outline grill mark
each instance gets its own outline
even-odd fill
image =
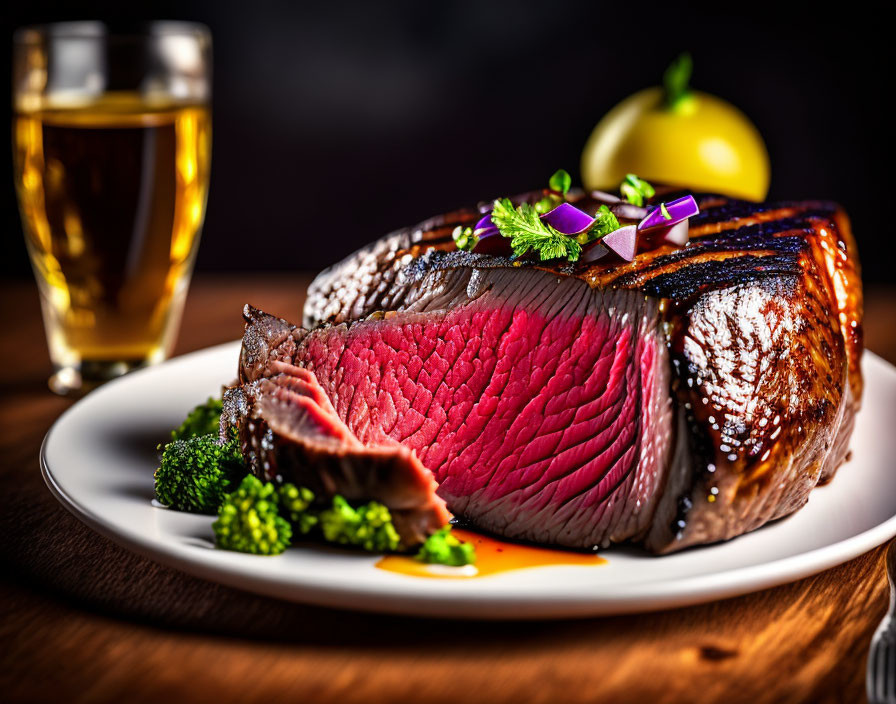
[[[745,255],[740,252],[717,251],[701,252],[695,252],[686,256],[671,256],[647,270],[639,270],[623,276],[616,280],[620,285],[625,285],[645,282],[657,277],[680,271],[680,264],[685,260],[689,266],[710,262],[721,262],[746,256],[761,257],[777,256],[775,250],[762,249],[751,252],[751,255]]]
[[[688,300],[701,291],[709,289],[755,282],[766,278],[801,274],[797,257],[786,255],[774,255],[763,257],[747,256],[729,258],[723,261],[709,261],[690,264],[686,270],[679,270],[656,276],[644,282],[638,282],[638,288],[648,295],[675,300]]]

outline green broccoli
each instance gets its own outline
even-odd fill
[[[155,490],[158,501],[174,509],[200,513],[215,513],[226,495],[247,471],[238,444],[234,439],[220,444],[217,434],[208,434],[170,442],[164,448],[160,464],[155,473]]]
[[[416,555],[416,559],[426,563],[431,563],[455,566],[461,566],[475,563],[475,550],[472,544],[463,542],[451,533],[451,525],[442,528],[428,537]]]
[[[242,481],[238,489],[225,498],[218,511],[218,519],[212,524],[217,546],[225,549],[262,555],[274,555],[282,553],[289,545],[292,535],[292,530],[289,522],[279,515],[276,486],[270,482],[263,483],[253,475],[247,475]]]
[[[217,399],[210,397],[207,401],[191,410],[182,423],[177,429],[171,431],[171,440],[182,440],[198,436],[218,433],[221,413],[223,408],[221,399]]]
[[[325,539],[330,542],[358,546],[372,552],[396,551],[400,545],[400,538],[393,524],[389,510],[382,504],[374,501],[353,509],[341,495],[335,495],[333,499],[331,508],[320,513],[320,525]]]
[[[278,488],[278,496],[281,508],[281,513],[301,534],[308,534],[318,523],[320,518],[310,509],[315,497],[312,491],[304,487],[300,488],[290,483],[286,483]]]

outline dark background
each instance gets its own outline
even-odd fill
[[[0,72],[9,92],[9,43],[14,26],[63,19],[181,19],[201,21],[212,29],[215,44],[213,168],[208,213],[197,266],[202,270],[320,269],[384,232],[477,200],[539,187],[558,166],[577,174],[580,151],[592,127],[609,108],[632,92],[659,81],[663,68],[681,49],[691,50],[695,61],[694,86],[727,99],[745,111],[765,137],[772,159],[771,198],[832,198],[844,203],[853,219],[868,283],[893,282],[892,170],[893,154],[891,95],[894,41],[887,23],[867,6],[838,4],[827,14],[816,4],[797,7],[750,5],[749,15],[704,2],[697,5],[555,1],[534,4],[503,2],[296,3],[261,1],[231,3],[196,0],[145,4],[121,2],[18,3],[2,17],[6,48]],[[29,273],[9,166],[3,170],[3,275],[24,276]],[[3,139],[3,158],[10,165],[9,142]]]

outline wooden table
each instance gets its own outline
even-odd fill
[[[53,421],[72,402],[47,392],[48,361],[32,282],[2,283],[0,453],[0,565],[0,701],[170,702],[189,699],[207,702],[448,702],[452,704],[475,702],[830,702],[863,700],[866,653],[873,630],[886,609],[887,593],[882,547],[816,577],[743,597],[659,613],[577,621],[489,623],[437,621],[346,612],[283,603],[200,580],[140,558],[92,532],[65,511],[45,488],[38,467],[38,447]],[[191,290],[177,351],[181,353],[240,336],[240,307],[245,301],[296,320],[308,278],[300,275],[200,277]],[[896,362],[896,289],[869,292],[867,322],[868,346]]]

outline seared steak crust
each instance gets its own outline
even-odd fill
[[[854,417],[861,396],[862,302],[857,255],[846,215],[834,204],[822,202],[749,203],[710,195],[700,195],[700,214],[691,220],[691,242],[684,248],[668,245],[639,253],[632,263],[534,264],[456,251],[450,234],[456,225],[471,225],[480,217],[484,207],[462,210],[390,234],[320,274],[311,286],[304,313],[304,326],[355,321],[378,311],[446,311],[478,296],[483,282],[493,286],[499,271],[514,276],[533,270],[594,292],[622,291],[654,304],[637,308],[640,315],[654,316],[653,326],[663,332],[666,350],[656,361],[669,367],[662,375],[675,414],[668,422],[667,470],[658,476],[645,545],[659,552],[730,538],[799,509],[815,485],[829,480],[845,458]],[[637,529],[608,536],[613,540],[640,535]],[[586,210],[597,204],[580,195],[576,204]]]

